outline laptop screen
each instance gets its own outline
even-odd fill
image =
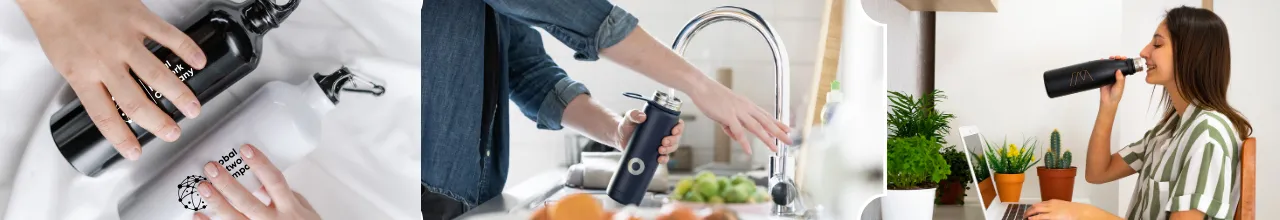
[[[961,135],[962,143],[961,144],[965,152],[967,161],[970,165],[971,176],[974,185],[977,186],[984,179],[978,179],[978,172],[987,172],[987,175],[982,175],[988,177],[992,176],[989,169],[980,169],[983,167],[987,167],[979,164],[979,157],[984,156],[985,145],[977,128],[972,126],[960,127],[958,134]],[[974,187],[974,191],[978,191],[978,200],[984,210],[991,205],[982,199],[984,196],[979,187]],[[988,196],[995,196],[993,195],[985,195]]]

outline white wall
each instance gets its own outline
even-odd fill
[[[998,141],[1007,134],[1012,141],[1018,141],[1024,135],[1036,137],[1046,145],[1049,131],[1057,127],[1063,134],[1063,146],[1077,153],[1074,165],[1082,167],[1087,142],[1097,110],[1098,94],[1097,90],[1049,100],[1044,92],[1041,75],[1045,70],[1112,55],[1136,56],[1147,43],[1166,10],[1181,5],[1199,6],[1199,0],[1132,0],[1122,1],[1089,0],[1085,1],[1000,1],[1000,12],[995,14],[939,13],[937,20],[936,80],[938,88],[946,91],[950,98],[941,108],[958,116],[955,126],[978,125],[985,135]],[[1269,112],[1280,111],[1280,101],[1259,99],[1255,94],[1264,94],[1263,83],[1276,81],[1276,77],[1261,66],[1280,57],[1270,52],[1280,49],[1280,44],[1268,39],[1277,34],[1272,25],[1280,16],[1271,13],[1280,3],[1260,1],[1218,1],[1214,8],[1228,24],[1233,46],[1233,80],[1229,92],[1229,100],[1253,122],[1256,136],[1278,135]],[[1146,74],[1138,74],[1127,86],[1113,131],[1112,152],[1137,139],[1159,119],[1158,97],[1150,96],[1155,88],[1140,79]],[[1111,183],[1098,185],[1085,183],[1082,171],[1077,176],[1076,198],[1082,198],[1113,213],[1125,213],[1133,190],[1135,176]],[[1035,171],[1029,171],[1023,190],[1023,198],[1039,198],[1039,191]],[[1263,174],[1257,183],[1263,186],[1280,183],[1280,178]],[[1276,197],[1278,192],[1260,186],[1257,198]],[[1265,147],[1259,147],[1259,159],[1279,153]],[[1270,216],[1266,209],[1259,209],[1259,216]],[[1258,207],[1276,206],[1260,200]],[[1259,167],[1277,163],[1262,160]],[[949,141],[955,142],[959,138],[952,136]]]
[[[1271,64],[1280,58],[1275,52],[1280,50],[1280,44],[1274,40],[1280,33],[1276,28],[1275,22],[1280,20],[1280,14],[1275,13],[1276,9],[1280,9],[1280,2],[1265,0],[1216,0],[1214,10],[1227,23],[1232,49],[1232,78],[1228,93],[1228,101],[1244,114],[1252,124],[1254,129],[1253,136],[1259,138],[1257,149],[1257,167],[1262,168],[1258,173],[1257,186],[1257,216],[1262,217],[1280,216],[1280,210],[1270,209],[1265,207],[1280,207],[1280,203],[1273,198],[1280,198],[1280,190],[1270,186],[1280,185],[1280,176],[1273,170],[1267,168],[1280,167],[1280,161],[1270,159],[1280,156],[1280,150],[1273,147],[1276,139],[1280,139],[1280,119],[1274,114],[1280,111],[1280,100],[1265,94],[1275,94],[1273,82],[1280,81],[1280,78]]]
[[[683,26],[695,15],[718,6],[730,5],[742,7],[757,12],[773,26],[784,43],[791,61],[792,103],[797,106],[810,89],[805,83],[811,79],[818,40],[820,21],[824,8],[823,1],[753,0],[617,0],[613,2],[639,18],[641,27],[665,44],[670,44]],[[764,40],[752,29],[742,24],[718,23],[704,29],[690,44],[684,56],[707,74],[714,74],[717,68],[727,67],[733,69],[735,91],[746,96],[767,110],[773,109],[773,66],[770,51]],[[637,73],[603,59],[596,62],[581,62],[572,59],[572,51],[544,33],[543,38],[548,52],[572,78],[586,84],[597,101],[619,113],[636,108],[641,108],[643,104],[622,96],[625,91],[646,94],[665,87]],[[513,104],[511,111],[511,163],[507,186],[512,186],[540,172],[556,169],[564,159],[564,137],[575,132],[570,130],[556,131],[536,130],[534,123],[525,119]],[[694,146],[695,163],[699,164],[711,161],[714,132],[720,132],[718,126],[708,119],[681,93],[686,102],[684,114],[698,115],[698,120],[687,122],[687,129],[681,142]],[[763,164],[768,156],[763,146],[753,149],[756,163]],[[734,152],[741,152],[735,143]]]

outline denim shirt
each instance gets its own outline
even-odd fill
[[[533,27],[541,28],[575,51],[575,60],[596,61],[601,50],[619,42],[635,28],[638,22],[636,18],[605,0],[428,0],[422,6],[422,116],[423,140],[421,180],[427,190],[461,202],[469,209],[489,199],[500,196],[506,181],[509,152],[508,103],[515,103],[526,117],[536,122],[539,129],[559,130],[565,106],[575,97],[588,92],[585,86],[570,79],[545,52],[540,34]],[[484,85],[484,32],[486,3],[496,11],[503,71],[497,83],[501,89],[495,120],[491,126],[494,138],[481,138]]]

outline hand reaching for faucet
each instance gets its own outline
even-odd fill
[[[722,125],[722,130],[740,145],[746,153],[751,154],[750,143],[744,133],[748,132],[752,133],[768,147],[771,151],[775,152],[779,150],[772,140],[776,138],[786,144],[793,143],[788,135],[790,128],[781,122],[777,120],[764,110],[746,98],[719,84],[704,85],[701,90],[689,94],[698,108],[713,120]]]
[[[602,50],[601,55],[659,82],[688,94],[693,100],[695,105],[711,119],[722,125],[722,129],[743,148],[746,153],[751,154],[751,145],[745,134],[749,131],[766,144],[775,153],[779,148],[773,143],[775,138],[787,144],[793,143],[788,134],[791,129],[746,98],[719,84],[651,36],[642,28],[636,27],[627,37],[615,44]]]

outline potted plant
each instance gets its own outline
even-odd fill
[[[1018,202],[1020,197],[1023,183],[1025,179],[1025,171],[1039,161],[1034,158],[1034,150],[1037,144],[1031,139],[1027,139],[1020,148],[1013,144],[1003,144],[998,146],[1008,146],[1004,147],[993,146],[989,141],[985,153],[990,169],[995,172],[996,187],[1001,201],[1007,203]]]
[[[922,136],[914,137],[896,137],[888,140],[887,148],[887,175],[888,189],[885,196],[881,200],[882,215],[886,219],[928,219],[932,218],[934,196],[938,182],[944,179],[950,172],[950,167],[939,151],[942,145],[935,139]]]
[[[964,197],[966,196],[972,181],[970,167],[967,161],[966,156],[962,151],[958,150],[955,145],[944,148],[941,153],[950,168],[950,174],[940,183],[936,194],[937,198],[935,204],[945,205],[954,204],[964,204]]]
[[[889,93],[890,107],[888,114],[889,139],[887,146],[887,161],[888,193],[881,200],[882,216],[887,219],[927,219],[932,218],[933,204],[938,182],[947,177],[950,172],[950,167],[939,151],[945,143],[943,139],[949,132],[949,123],[954,116],[935,109],[936,104],[945,98],[941,91],[935,90],[918,98],[894,90]]]
[[[996,189],[990,176],[990,171],[984,155],[978,154],[970,153],[975,160],[973,161],[974,173],[976,179],[978,179],[978,187],[983,201],[984,209],[989,207],[995,196]]]
[[[894,91],[890,91],[889,99],[891,104],[888,119],[889,137],[908,137],[923,136],[937,141],[941,144],[946,144],[945,138],[949,133],[950,128],[949,122],[956,117],[951,114],[938,111],[933,107],[947,97],[939,90],[935,90],[931,93],[925,94],[921,97],[917,99],[910,95]]]
[[[1060,132],[1056,129],[1051,133],[1050,142],[1050,149],[1045,153],[1044,162],[1044,166],[1037,167],[1037,173],[1039,180],[1042,200],[1047,201],[1054,199],[1067,201],[1071,201],[1073,193],[1073,188],[1077,172],[1076,167],[1071,166],[1072,160],[1072,155],[1070,151],[1062,151],[1060,141]]]

